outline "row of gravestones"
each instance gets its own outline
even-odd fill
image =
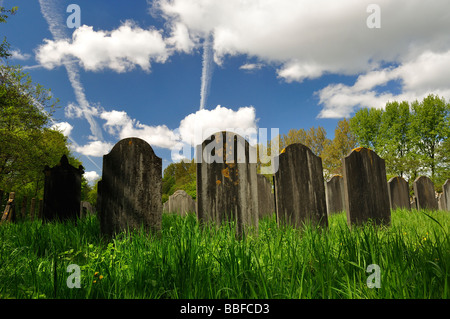
[[[269,208],[272,195],[258,196],[258,181],[264,182],[256,172],[256,149],[250,146],[244,138],[234,133],[220,131],[204,141],[196,150],[197,180],[197,205],[196,210],[199,221],[219,224],[225,221],[235,221],[237,235],[241,236],[249,228],[257,228],[261,210]],[[162,208],[162,159],[156,156],[149,144],[138,138],[127,138],[118,142],[103,159],[102,181],[98,185],[97,209],[102,234],[113,235],[126,229],[143,227],[150,230],[157,231],[161,230]],[[326,195],[321,158],[317,156],[307,147],[301,144],[292,144],[285,148],[278,157],[278,169],[273,176],[274,184],[274,207],[279,225],[287,223],[298,226],[305,222],[311,222],[324,226],[328,225],[327,214]],[[343,160],[344,182],[343,201],[349,225],[364,223],[370,219],[379,224],[390,224],[390,207],[384,160],[367,148],[356,148]],[[74,192],[78,197],[78,177],[83,167],[75,169],[77,188]],[[67,207],[72,200],[64,197]],[[168,210],[173,210],[170,200]],[[177,205],[172,200],[172,206]]]
[[[407,181],[401,177],[397,176],[390,179],[387,183],[390,207],[393,211],[398,208],[411,209],[425,209],[450,211],[450,180],[446,181],[442,188],[443,191],[436,197],[433,183],[427,176],[419,176],[414,182],[413,186],[415,194],[412,201],[410,201],[409,190],[409,186]],[[345,211],[346,207],[344,195],[344,178],[339,175],[335,175],[326,183],[326,195],[328,215],[340,212]]]

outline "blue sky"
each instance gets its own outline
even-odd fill
[[[82,160],[90,180],[101,175],[102,157],[123,137],[136,136],[148,141],[158,156],[162,157],[164,167],[180,157],[172,157],[171,151],[183,143],[194,146],[193,133],[194,128],[278,128],[281,135],[292,128],[324,127],[331,139],[338,120],[353,115],[360,107],[382,107],[390,100],[419,100],[431,92],[450,99],[450,3],[445,0],[426,2],[417,0],[375,1],[354,0],[332,1],[293,0],[217,1],[196,0],[122,1],[116,0],[26,1],[2,0],[0,4],[8,8],[18,5],[18,12],[0,27],[0,35],[6,36],[13,52],[10,63],[22,65],[37,83],[52,89],[53,94],[60,99],[60,108],[55,114],[55,122],[71,138],[74,154]],[[80,9],[80,28],[69,28],[66,22],[71,13],[66,12],[68,4],[77,4]],[[200,110],[202,81],[209,88],[203,92],[205,102],[204,109]]]

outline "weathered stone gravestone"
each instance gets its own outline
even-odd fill
[[[445,198],[443,193],[439,193],[437,197],[438,205],[438,209],[441,210],[446,210]]]
[[[168,199],[167,201],[163,203],[163,212],[168,213],[169,211],[169,204]]]
[[[442,188],[443,190],[442,194],[443,200],[443,210],[450,211],[450,179],[447,179]]]
[[[45,166],[44,171],[45,176],[44,195],[42,210],[42,217],[45,221],[60,220],[60,221],[69,220],[76,220],[80,213],[81,191],[81,178],[84,172],[83,165],[76,168],[69,164],[67,156],[63,155],[59,163],[52,168]],[[37,216],[41,213],[39,209]]]
[[[315,155],[309,148],[304,145],[299,143],[289,145],[285,149],[279,156],[278,160],[279,166],[278,170],[275,174],[275,201],[277,218],[278,224],[290,224],[296,227],[300,227],[304,223],[309,223],[309,222],[323,226],[328,226],[325,189],[322,164],[321,158]]]
[[[344,195],[344,181],[342,175],[334,175],[326,184],[326,194],[327,212],[329,216],[335,213],[343,212],[345,210]]]
[[[189,194],[188,194],[183,190],[177,190],[169,197],[168,204],[168,212],[171,213],[176,213],[182,216],[184,216],[188,213],[195,212],[195,202]]]
[[[274,201],[274,195],[272,191],[272,186],[269,180],[263,175],[257,173],[258,191],[258,200],[259,218],[262,218],[266,216],[271,216],[275,212]]]
[[[417,202],[417,209],[421,209],[438,210],[438,203],[435,196],[434,184],[428,177],[424,176],[419,176],[414,182],[414,191]]]
[[[140,138],[127,138],[118,142],[112,149],[109,154],[103,156],[103,167],[101,189],[101,208],[99,213],[101,233],[111,236],[128,229],[138,229],[142,227],[146,230],[157,231],[161,230],[162,208],[162,159],[156,156],[149,144]]]
[[[88,216],[94,214],[94,207],[89,202],[85,201],[81,201],[80,206],[80,218],[83,218]]]
[[[201,144],[196,147],[197,179],[197,215],[199,220],[203,222],[213,222],[217,225],[223,222],[236,221],[236,233],[239,238],[245,233],[247,228],[251,227],[258,228],[258,196],[256,164],[256,149],[250,145],[243,137],[235,133],[222,131],[212,135]]]
[[[385,161],[381,158],[372,150],[365,148],[356,148],[346,157],[342,159],[343,163],[344,181],[344,193],[348,225],[361,225],[370,220],[376,224],[389,225],[391,218],[388,189],[386,180]]]
[[[388,182],[389,200],[391,209],[394,210],[398,208],[404,208],[410,210],[411,208],[409,198],[409,189],[408,182],[398,175],[397,177],[392,177]]]

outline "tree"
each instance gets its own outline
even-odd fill
[[[446,103],[445,99],[431,94],[424,98],[422,102],[416,101],[412,103],[412,129],[414,133],[413,137],[413,141],[420,152],[421,161],[424,166],[430,170],[431,174],[431,179],[434,180],[437,166],[438,166],[437,157],[442,147],[446,144],[450,134],[450,104]]]
[[[13,15],[17,12],[17,7],[13,7],[12,9],[8,10],[3,7],[0,6],[0,23],[5,23],[7,18],[10,16],[8,15]],[[0,45],[0,58],[7,58],[12,55],[9,52],[9,44],[6,40],[6,37],[4,37],[3,41]]]
[[[386,167],[387,173],[396,176],[415,175],[415,170],[418,166],[416,153],[414,151],[414,145],[412,141],[414,133],[411,127],[411,121],[412,117],[410,111],[410,106],[407,101],[399,102],[387,102],[384,112],[382,113],[378,140],[380,141],[379,151],[381,156],[386,160]]]
[[[350,122],[345,118],[338,122],[335,131],[334,137],[332,141],[326,146],[323,152],[323,156],[324,172],[326,178],[327,178],[333,175],[342,175],[342,159],[348,155],[356,146],[356,139],[350,129]]]
[[[351,130],[354,135],[359,146],[362,147],[370,148],[378,153],[379,139],[379,132],[380,128],[381,118],[383,112],[381,109],[369,108],[364,108],[355,113],[355,114],[350,120],[350,126]]]

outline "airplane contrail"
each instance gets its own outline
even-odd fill
[[[78,69],[74,63],[65,58],[63,62],[67,72],[69,80],[74,91],[76,99],[83,112],[82,113],[88,122],[90,126],[91,133],[99,140],[103,140],[102,132],[93,116],[93,111],[88,102],[84,92],[84,89],[81,83]],[[39,0],[42,14],[49,26],[49,29],[55,41],[66,39],[70,37],[66,31],[67,27],[64,23],[64,17],[55,10],[58,6],[57,1],[51,0]]]
[[[203,45],[203,53],[202,70],[201,83],[200,98],[200,110],[204,109],[206,104],[210,86],[212,76],[213,66],[214,68],[213,61],[213,55],[212,36],[210,33],[205,39]]]

